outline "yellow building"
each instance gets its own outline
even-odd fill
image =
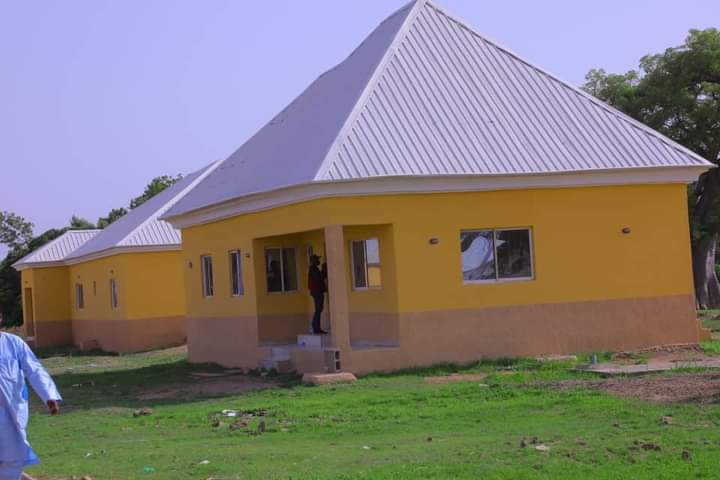
[[[426,0],[418,0],[391,15],[344,61],[325,73],[162,216],[182,231],[190,361],[253,368],[259,366],[360,372],[496,357],[632,349],[660,344],[697,342],[699,330],[694,311],[685,185],[711,166],[701,157],[496,45]],[[313,307],[306,285],[309,253],[320,253],[327,262],[328,291],[324,325],[329,335],[307,335]]]
[[[69,231],[14,264],[21,273],[25,335],[38,347],[73,344],[85,349],[100,349],[112,352],[132,352],[182,344],[185,340],[185,301],[180,232],[158,218],[212,170],[214,164],[189,175],[116,221],[103,230]]]

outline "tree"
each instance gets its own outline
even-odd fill
[[[98,218],[97,225],[97,229],[103,229],[118,219],[125,215],[128,211],[123,207],[118,208],[111,209],[106,217],[102,217]]]
[[[94,224],[88,220],[84,218],[73,215],[70,220],[69,225],[70,223],[70,229],[75,230],[87,230],[96,228]]]
[[[8,211],[0,211],[0,243],[5,244],[10,250],[27,245],[32,238],[33,228],[33,224],[20,216]]]
[[[166,175],[155,177],[146,186],[142,195],[134,198],[130,201],[130,210],[134,209],[138,207],[154,196],[158,194],[181,179],[182,175],[173,176],[175,177]]]
[[[602,70],[591,70],[586,77],[585,90],[697,153],[715,165],[720,164],[720,30],[713,28],[702,30],[691,30],[683,45],[668,49],[662,53],[643,57],[640,61],[640,71],[631,71],[624,74],[608,74]],[[720,169],[713,168],[701,176],[689,190],[689,206],[695,291],[699,308],[720,308],[720,286],[715,270],[715,255],[720,233]]]

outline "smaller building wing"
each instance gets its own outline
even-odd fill
[[[188,175],[108,226],[99,234],[70,254],[67,259],[72,261],[92,255],[99,255],[120,248],[146,248],[179,247],[181,241],[180,232],[167,223],[159,218],[163,214],[190,191],[194,186],[215,168],[217,161],[201,169]]]

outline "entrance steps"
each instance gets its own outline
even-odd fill
[[[261,360],[258,365],[261,370],[275,370],[281,373],[296,371],[300,373],[313,372],[336,372],[340,370],[339,350],[330,347],[330,335],[322,335],[300,334],[297,338],[296,344],[271,346],[270,357]]]

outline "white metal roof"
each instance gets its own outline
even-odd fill
[[[244,196],[302,184],[393,177],[524,175],[670,167],[695,167],[709,165],[704,159],[589,95],[561,81],[483,37],[427,0],[416,0],[388,18],[342,63],[325,73],[165,214],[168,218]]]
[[[27,255],[13,264],[14,268],[32,267],[34,265],[61,262],[72,253],[99,233],[102,230],[69,230],[53,240]]]
[[[102,232],[68,255],[67,260],[71,261],[119,248],[126,249],[137,247],[158,247],[179,246],[181,242],[180,232],[159,217],[184,196],[218,165],[217,161],[200,170],[188,175],[120,218],[101,231]]]

